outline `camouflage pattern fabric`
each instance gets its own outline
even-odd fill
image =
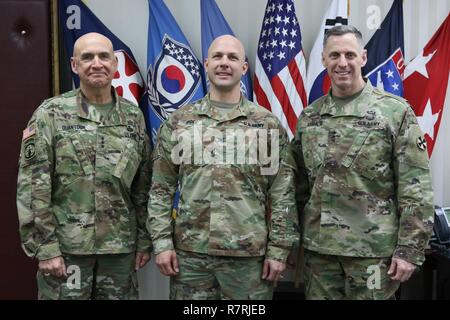
[[[225,113],[213,108],[208,95],[196,103],[184,106],[173,113],[160,129],[156,146],[152,156],[154,176],[150,193],[148,228],[152,237],[155,254],[176,248],[181,250],[213,255],[246,257],[266,255],[267,258],[285,262],[292,244],[299,238],[296,212],[294,184],[294,162],[291,155],[287,152],[288,142],[286,133],[275,116],[263,108],[242,98],[239,104],[233,111]],[[263,148],[268,148],[274,156],[272,163],[277,163],[276,170],[269,174],[264,174],[265,165],[260,157],[250,157],[254,150],[257,154]],[[180,199],[178,213],[174,222],[171,213],[171,205],[178,182],[180,186]],[[238,158],[243,156],[253,159],[240,164]],[[258,138],[266,134],[268,138],[266,142]],[[176,156],[182,154],[182,161],[177,163]],[[238,142],[248,133],[247,139]],[[272,137],[277,142],[272,144]]]
[[[305,250],[305,296],[307,300],[339,300],[343,299],[354,300],[382,300],[395,299],[395,293],[400,286],[400,282],[391,280],[387,273],[391,262],[391,258],[359,258],[318,254],[312,251]]]
[[[236,300],[268,300],[272,299],[273,291],[273,283],[265,280],[261,279],[264,257],[228,257],[214,256],[177,250],[177,256],[179,260],[180,270],[177,276],[171,277],[170,294],[170,300],[227,300],[231,299]]]
[[[148,194],[151,178],[150,150],[143,114],[139,108],[117,95],[114,90],[115,106],[104,120],[95,107],[90,105],[78,89],[47,100],[35,111],[24,132],[18,174],[17,203],[23,248],[28,256],[44,260],[59,256],[63,253],[78,255],[128,253],[136,250],[143,251],[150,249],[151,241],[146,228]]]
[[[396,256],[418,265],[424,261],[424,249],[427,244],[433,225],[433,198],[425,140],[412,110],[405,100],[374,88],[368,81],[361,94],[350,102],[338,108],[330,94],[319,99],[303,110],[298,123],[295,137],[291,146],[297,162],[297,201],[301,220],[303,241],[305,248],[322,254],[357,257],[387,257]]]
[[[64,255],[65,264],[68,271],[68,278],[62,277],[46,276],[39,271],[37,272],[38,290],[38,299],[43,300],[86,300],[90,299],[97,300],[134,300],[138,298],[137,276],[134,270],[135,254],[131,254],[93,255],[82,256],[72,255]]]

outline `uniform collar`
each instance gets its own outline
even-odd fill
[[[104,119],[102,123],[101,118],[101,114],[97,111],[95,107],[90,104],[82,92],[80,88],[77,89],[76,94],[77,103],[78,109],[78,116],[84,119],[103,124],[103,126],[126,125],[126,118],[123,112],[120,100],[118,95],[114,88],[111,85],[111,95],[113,96],[114,106],[108,116],[108,118]]]
[[[249,110],[248,105],[248,101],[242,94],[238,106],[233,111],[225,113],[219,111],[215,108],[212,107],[209,92],[206,96],[195,104],[195,109],[194,113],[201,115],[206,116],[215,120],[222,122],[233,120],[240,117],[247,117]]]
[[[356,98],[350,102],[340,107],[336,105],[334,100],[331,95],[332,94],[331,89],[325,99],[320,111],[321,115],[329,114],[333,116],[349,116],[364,117],[367,110],[369,110],[371,103],[370,104],[371,99],[370,98],[374,89],[371,83],[365,79],[364,80],[366,83],[360,95]]]

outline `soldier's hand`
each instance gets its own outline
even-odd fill
[[[173,276],[179,273],[178,261],[176,253],[174,250],[168,250],[162,252],[157,255],[156,256],[156,264],[158,267],[161,273],[167,276]]]
[[[149,260],[150,262],[151,257],[149,253],[147,252],[136,252],[135,267],[136,272],[138,270],[146,265]]]
[[[286,266],[286,264],[285,263],[270,259],[265,259],[264,262],[263,268],[262,279],[264,279],[268,281],[278,281],[278,279],[283,278],[282,274],[281,273],[285,270]]]
[[[390,267],[387,273],[393,281],[394,280],[404,282],[408,280],[416,269],[415,265],[405,260],[395,257],[393,257],[392,260]]]
[[[50,276],[50,275],[58,277],[63,277],[67,278],[66,268],[63,257],[59,256],[51,259],[39,261],[39,265],[38,266],[41,273],[45,276]]]

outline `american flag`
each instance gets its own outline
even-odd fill
[[[301,36],[300,27],[296,15],[293,0],[269,0],[267,4],[259,41],[255,67],[254,88],[254,99],[260,105],[266,108],[276,115],[286,129],[290,138],[293,137],[298,117],[307,103],[304,81],[306,74],[305,60],[301,44]]]

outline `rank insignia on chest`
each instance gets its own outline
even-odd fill
[[[427,147],[427,144],[425,139],[421,136],[417,139],[417,145],[420,150],[425,151]]]

